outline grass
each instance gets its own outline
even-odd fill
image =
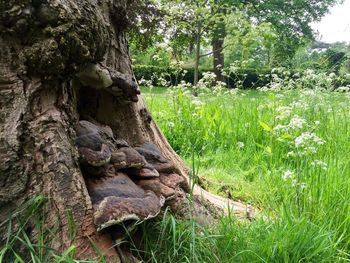
[[[55,248],[63,242],[58,234],[58,224],[49,227],[45,223],[45,217],[48,207],[47,205],[49,200],[43,196],[38,196],[29,200],[15,211],[9,218],[7,222],[1,222],[7,224],[7,231],[4,241],[0,250],[0,263],[93,263],[96,261],[85,261],[76,260],[76,247],[74,244],[75,234],[75,224],[70,210],[67,210],[70,246],[63,251],[57,251]],[[97,249],[96,251],[97,255],[101,255],[99,263],[107,262]],[[31,236],[31,233],[35,233],[35,236]]]
[[[261,210],[261,215],[252,222],[240,222],[230,216],[222,218],[217,224],[209,227],[200,225],[193,220],[178,220],[167,211],[158,221],[144,222],[138,242],[143,245],[132,251],[146,262],[228,262],[350,262],[350,256],[350,111],[350,97],[346,94],[304,90],[276,92],[241,91],[228,94],[215,94],[201,93],[194,98],[187,89],[158,89],[142,89],[146,101],[156,121],[174,148],[190,164],[194,155],[204,185],[210,190],[224,196],[250,203]],[[0,262],[76,262],[74,244],[61,254],[50,246],[57,240],[53,229],[45,229],[44,224],[45,219],[40,212],[46,199],[39,197],[30,201],[21,211],[21,219],[15,214],[10,218],[6,244],[0,248]],[[34,226],[38,235],[36,245],[31,242],[26,232],[28,226]],[[70,236],[75,239],[73,218]],[[27,257],[21,258],[24,251]]]
[[[216,242],[213,253],[221,262],[350,262],[350,209],[349,205],[350,191],[350,98],[347,94],[305,90],[273,92],[242,91],[232,94],[212,94],[204,93],[195,98],[186,89],[143,89],[146,101],[156,121],[175,150],[190,163],[193,152],[199,156],[200,175],[208,189],[221,195],[245,201],[259,207],[263,212],[263,217],[248,225],[232,224],[230,219],[222,219],[227,222],[217,227],[214,236],[219,235],[219,238],[207,238]],[[227,251],[226,255],[221,251]]]

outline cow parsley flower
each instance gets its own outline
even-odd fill
[[[296,148],[298,148],[308,146],[308,144],[312,144],[321,145],[325,143],[326,142],[315,134],[311,132],[303,132],[300,136],[296,137],[294,141]]]
[[[283,174],[282,179],[283,177],[284,182],[285,181],[294,177],[294,172],[289,170],[286,170]]]
[[[238,143],[237,141],[237,145],[239,149],[240,149],[244,148],[245,144],[243,142],[239,141]]]
[[[295,115],[290,121],[288,125],[289,128],[292,129],[299,129],[303,128],[306,123],[307,123],[305,119],[301,118],[297,115]]]
[[[319,160],[315,160],[311,162],[311,165],[315,167],[319,167],[324,170],[327,170],[328,164],[323,161]]]

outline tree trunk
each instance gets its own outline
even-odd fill
[[[222,70],[224,67],[224,57],[223,48],[224,40],[226,36],[226,29],[225,24],[224,17],[219,17],[219,18],[214,28],[212,40],[213,60],[213,69],[216,76],[216,81],[224,81],[224,77],[222,74]],[[220,8],[218,12],[224,16],[226,15],[226,10],[224,7]]]
[[[214,35],[212,40],[213,60],[213,69],[216,76],[216,81],[220,81],[224,82],[224,77],[222,74],[222,70],[224,67],[224,62],[223,43],[224,43],[223,38],[220,38],[219,35],[215,34]]]
[[[198,28],[198,31],[196,35],[195,44],[195,57],[194,74],[194,86],[196,86],[198,82],[199,78],[199,69],[200,51],[200,43],[201,39],[199,31],[200,31],[200,28]]]
[[[158,201],[152,207],[153,214],[144,214],[143,205],[147,208],[150,204],[142,203],[139,213],[141,220],[156,216],[162,198],[172,195],[165,203],[178,212],[187,205],[186,193],[189,189],[186,181],[187,168],[170,146],[152,119],[139,92],[131,67],[125,31],[127,23],[126,10],[126,1],[68,1],[64,0],[38,1],[23,0],[19,1],[10,0],[1,2],[0,39],[0,176],[0,229],[0,244],[6,239],[8,215],[35,195],[46,195],[50,201],[45,216],[45,224],[49,227],[58,224],[60,241],[54,247],[62,251],[73,242],[77,247],[77,259],[98,259],[95,244],[111,262],[119,262],[121,257],[113,246],[113,240],[117,230],[97,231],[104,225],[99,222],[106,216],[101,209],[102,203],[111,199],[121,205],[108,208],[115,214],[110,215],[115,222],[119,214],[130,208],[125,206],[131,202],[144,202],[151,199]],[[104,164],[94,162],[86,164],[87,158],[83,151],[87,149],[78,145],[79,129],[84,123],[96,128],[98,133],[109,134],[108,139],[102,139],[113,157],[100,159]],[[132,198],[120,203],[121,196],[106,196],[100,204],[93,195],[109,182],[117,184],[121,177],[135,192],[145,194],[145,198]],[[69,233],[68,208],[71,212],[76,226],[76,238],[72,241]],[[136,164],[129,161],[127,153],[137,155],[141,162]],[[141,180],[139,176],[148,176],[151,170],[152,181]],[[111,161],[121,155],[125,160],[117,164]],[[103,145],[100,152],[88,148],[92,156],[102,152]],[[28,229],[29,235],[35,240],[36,233]]]

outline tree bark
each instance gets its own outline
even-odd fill
[[[221,70],[224,68],[224,55],[223,51],[224,47],[224,40],[226,36],[226,27],[224,17],[220,17],[216,23],[215,27],[213,31],[212,43],[213,61],[213,69],[216,76],[216,81],[224,81],[224,77]],[[219,9],[218,13],[223,15],[224,16],[226,15],[226,9],[223,7],[219,7]]]
[[[213,60],[213,69],[216,76],[216,81],[220,81],[224,82],[224,77],[222,74],[222,70],[224,67],[224,59],[223,46],[224,42],[223,38],[221,38],[219,34],[215,33],[212,40]]]
[[[199,71],[200,53],[200,49],[201,45],[200,43],[201,39],[200,30],[201,30],[199,25],[198,28],[195,40],[195,57],[194,74],[194,85],[195,87],[198,83],[199,77]]]
[[[104,1],[74,1],[62,0],[38,1],[23,0],[19,1],[9,0],[1,2],[0,39],[0,178],[0,221],[6,222],[10,213],[34,196],[45,195],[50,201],[45,217],[47,227],[59,224],[59,241],[55,248],[62,251],[70,245],[68,209],[70,209],[76,225],[76,238],[72,241],[77,247],[77,259],[99,259],[94,246],[99,247],[110,262],[119,262],[122,257],[113,246],[113,236],[105,232],[98,232],[95,219],[96,208],[87,185],[90,179],[82,167],[80,151],[76,145],[77,127],[81,120],[88,120],[102,128],[111,129],[113,139],[124,140],[129,148],[136,149],[146,143],[152,143],[158,147],[163,163],[172,164],[167,168],[156,168],[167,184],[166,189],[175,193],[174,198],[165,203],[180,213],[187,203],[186,194],[188,190],[187,177],[187,167],[172,149],[153,120],[139,92],[132,70],[126,37],[127,13],[127,1],[108,0]],[[0,244],[6,239],[7,225],[3,223],[0,227]],[[186,179],[181,185],[177,185],[170,179],[176,174]],[[36,234],[29,231],[29,235],[34,239]],[[157,177],[154,182],[163,186]],[[117,176],[119,172],[112,175]]]

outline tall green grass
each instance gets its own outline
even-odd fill
[[[129,241],[134,253],[145,262],[159,263],[168,262],[306,262],[350,262],[350,256],[350,124],[350,95],[316,91],[296,91],[270,92],[242,91],[230,94],[219,93],[215,95],[206,93],[193,97],[189,91],[184,89],[143,89],[144,95],[155,119],[176,151],[191,164],[194,155],[202,184],[218,194],[251,203],[260,210],[259,216],[251,222],[241,222],[230,216],[221,218],[216,224],[204,226],[191,219],[177,219],[166,210],[162,219],[141,224],[141,234],[135,241]],[[6,242],[0,249],[0,262],[76,262],[74,242],[75,235],[73,218],[71,218],[71,232],[72,246],[62,253],[52,249],[52,243],[58,241],[54,229],[46,229],[44,213],[40,213],[46,198],[39,197],[34,199],[9,218]],[[27,233],[28,227],[34,227],[38,235],[34,245]]]
[[[97,261],[76,260],[75,231],[75,226],[74,219],[70,210],[67,210],[67,215],[69,232],[68,234],[70,245],[63,251],[58,251],[54,248],[62,243],[59,234],[59,225],[49,226],[46,223],[46,214],[48,207],[48,203],[49,199],[43,196],[38,196],[29,200],[10,215],[7,221],[1,222],[7,225],[7,230],[6,235],[1,238],[2,242],[0,249],[0,263],[92,263]],[[102,254],[98,262],[102,263],[106,262]],[[100,256],[100,251],[96,248],[96,253]]]
[[[147,103],[155,119],[173,147],[181,156],[189,161],[193,151],[200,156],[200,175],[208,189],[225,196],[251,203],[262,210],[262,218],[248,225],[225,224],[217,229],[218,233],[228,225],[233,227],[223,232],[233,234],[229,249],[236,252],[227,262],[345,262],[350,261],[350,207],[350,98],[348,94],[305,90],[273,92],[243,91],[232,94],[220,94],[215,95],[206,93],[193,97],[189,91],[184,89],[157,89],[150,90],[144,89]],[[227,244],[228,238],[225,233],[221,238]],[[216,250],[222,251],[218,240]],[[281,125],[288,128],[278,130]],[[219,262],[225,262],[225,256]]]

